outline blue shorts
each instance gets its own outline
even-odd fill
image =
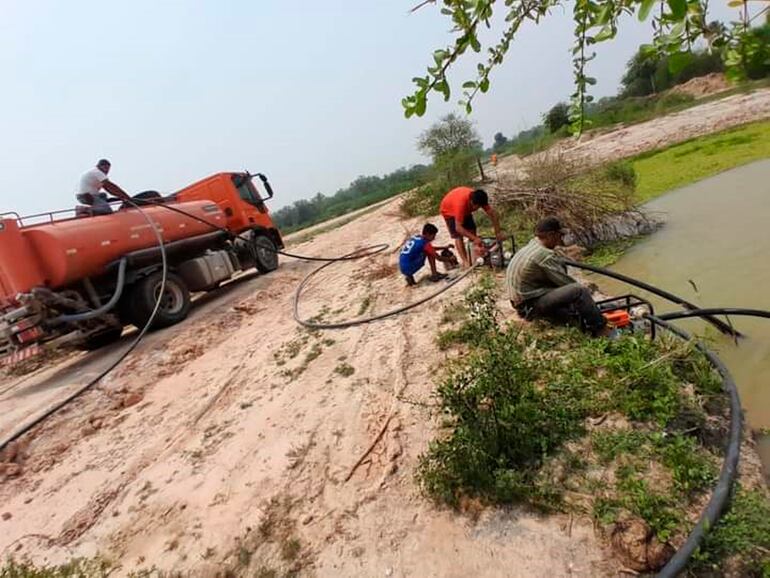
[[[408,263],[400,263],[399,268],[402,274],[406,276],[410,276],[415,274],[418,271],[424,266],[424,260],[421,262],[417,262],[413,261]]]

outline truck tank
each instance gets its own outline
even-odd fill
[[[18,293],[24,293],[37,286],[43,286],[53,289],[63,288],[77,281],[104,273],[106,266],[129,252],[157,246],[157,239],[153,230],[139,211],[130,207],[108,215],[70,219],[43,224],[20,227],[16,219],[0,219],[0,304],[11,301]],[[164,241],[170,242],[212,232],[212,227],[195,219],[158,207],[147,207],[142,210],[161,230]],[[209,201],[191,201],[172,204],[177,208],[221,227],[226,225],[225,216],[216,204]]]

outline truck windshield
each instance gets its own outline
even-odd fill
[[[241,174],[237,174],[233,175],[233,182],[237,189],[240,197],[242,200],[255,206],[260,207],[263,203],[263,202],[259,193],[255,187],[251,179],[247,178]]]

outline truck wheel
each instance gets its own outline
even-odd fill
[[[108,345],[119,340],[122,335],[123,327],[111,327],[106,330],[88,337],[80,344],[79,349],[87,351],[92,351]]]
[[[276,251],[276,247],[272,240],[267,235],[256,235],[253,239],[253,244],[256,261],[256,267],[259,272],[263,274],[273,271],[278,267],[278,254]]]
[[[179,276],[169,272],[166,277],[166,283],[160,306],[152,324],[152,328],[161,328],[170,326],[179,322],[187,317],[191,304],[189,291],[183,280]],[[148,321],[155,307],[155,303],[160,291],[162,280],[162,272],[158,271],[142,279],[133,288],[130,301],[130,314],[132,323],[141,329]]]

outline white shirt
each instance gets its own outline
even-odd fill
[[[107,180],[108,176],[98,168],[94,167],[86,172],[81,176],[78,190],[78,194],[96,194],[101,190],[103,181]]]

